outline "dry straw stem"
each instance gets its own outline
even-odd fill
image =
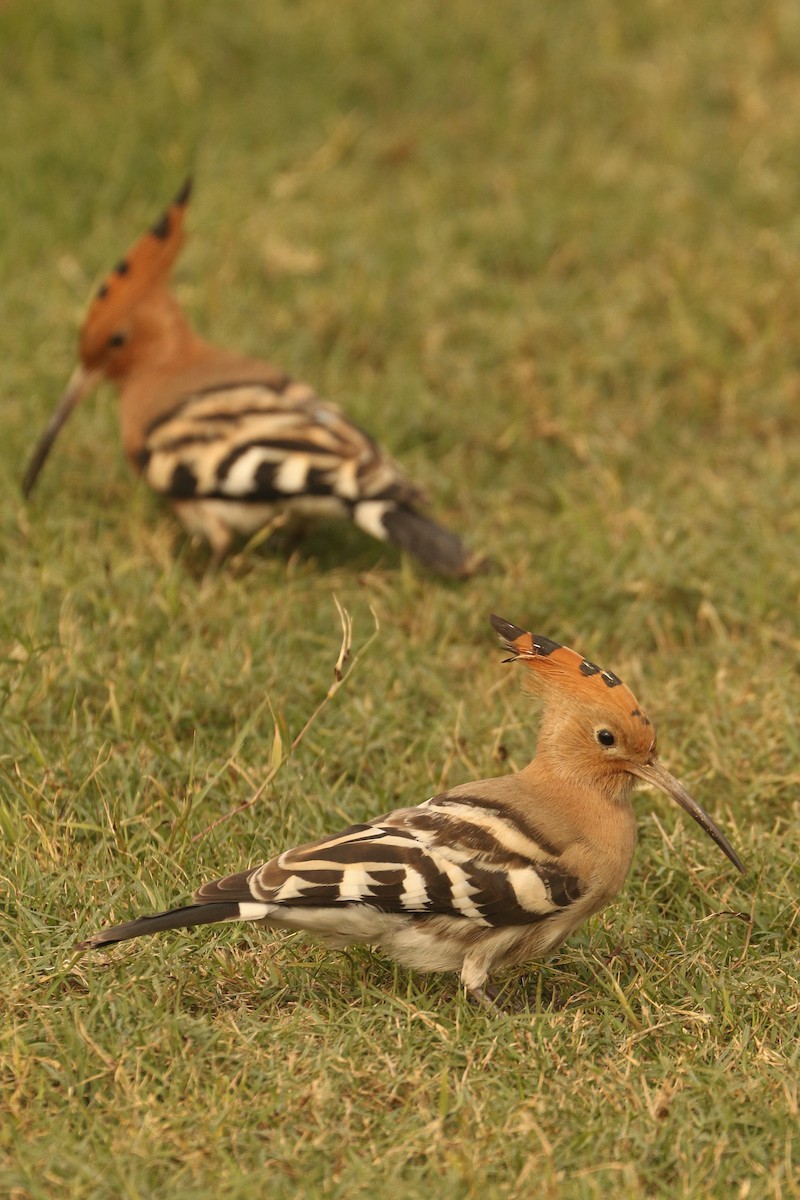
[[[243,812],[255,805],[272,783],[281,769],[293,754],[325,708],[346,681],[352,676],[359,661],[378,636],[380,629],[379,621],[375,609],[370,606],[375,628],[364,644],[351,659],[353,621],[347,609],[342,606],[334,593],[333,599],[341,625],[341,641],[338,655],[333,670],[334,678],[325,695],[317,705],[291,743],[288,750],[284,752],[279,723],[269,699],[265,700],[273,717],[274,735],[268,770],[263,780],[251,797],[240,805],[222,815],[193,837],[192,842],[199,842],[209,833],[230,818]]]

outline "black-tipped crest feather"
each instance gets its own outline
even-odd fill
[[[176,206],[182,207],[186,205],[191,197],[193,189],[193,176],[189,174],[174,199],[173,204]]]
[[[495,614],[490,614],[490,622],[495,631],[501,639],[513,648],[514,641],[524,634],[526,631],[501,617]]]

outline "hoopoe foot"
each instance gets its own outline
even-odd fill
[[[485,985],[466,989],[467,999],[472,1003],[496,1015],[503,1013],[522,1011],[528,1006],[522,1001],[515,998],[512,991],[507,987],[496,988],[486,984]]]
[[[514,979],[500,988],[487,985],[465,988],[468,1000],[495,1013],[517,1013],[534,1011],[542,999],[535,983],[529,987],[525,980]],[[558,1009],[562,1006],[556,993],[552,992],[549,1002],[553,1008]]]
[[[497,994],[496,990],[487,986],[469,988],[465,989],[467,998],[469,1002],[496,1014],[501,1010],[496,998]]]
[[[210,577],[218,573],[219,570],[229,555],[232,545],[232,538],[227,538],[224,543],[218,542],[212,545],[212,553],[205,572],[206,577]]]

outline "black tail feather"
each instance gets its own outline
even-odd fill
[[[486,561],[469,550],[457,535],[445,529],[426,517],[409,508],[398,507],[386,511],[382,518],[389,540],[397,547],[411,554],[425,565],[442,574],[463,578],[471,575],[486,565]]]
[[[199,925],[224,921],[238,918],[240,914],[240,905],[236,902],[221,902],[195,905],[175,909],[150,916],[143,916],[131,921],[102,931],[77,945],[77,949],[90,949],[172,929],[190,928]]]

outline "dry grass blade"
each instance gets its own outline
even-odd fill
[[[267,700],[273,720],[274,732],[269,768],[263,780],[249,799],[217,818],[191,839],[193,843],[199,841],[224,822],[254,806],[261,798],[317,720],[322,712],[341,687],[352,675],[358,663],[377,637],[380,630],[379,620],[374,609],[370,608],[374,622],[374,629],[369,637],[351,660],[353,625],[351,616],[334,594],[333,599],[339,616],[342,632],[340,647],[333,669],[334,678],[325,695],[315,708],[291,743],[288,751],[284,753],[278,718]],[[349,669],[344,669],[349,662]]]

